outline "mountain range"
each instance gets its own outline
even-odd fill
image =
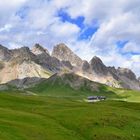
[[[51,54],[49,52],[46,48],[43,47],[39,44],[35,44],[31,49],[28,47],[23,47],[16,49],[9,49],[1,45],[0,46],[0,84],[4,84],[9,83],[21,87],[33,85],[45,79],[50,79],[50,77],[54,77],[56,74],[60,77],[65,77],[63,76],[69,74],[69,77],[76,77],[77,82],[69,83],[75,86],[78,84],[78,80],[81,84],[81,79],[86,80],[92,81],[108,85],[112,87],[129,89],[140,90],[140,85],[139,78],[136,77],[135,73],[131,70],[127,68],[121,68],[109,67],[104,64],[101,59],[96,56],[93,57],[89,62],[85,60],[83,60],[72,51],[69,47],[62,43],[61,43],[55,46],[54,46],[54,47]],[[67,83],[67,79],[65,78],[65,82]]]

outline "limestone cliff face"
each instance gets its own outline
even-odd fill
[[[8,61],[12,56],[12,54],[10,50],[7,50],[9,49],[1,45],[0,46],[0,61]]]
[[[72,66],[70,62],[68,61],[61,61],[57,58],[50,55],[47,49],[42,47],[41,45],[37,44],[35,44],[31,51],[32,51],[33,54],[35,54],[39,64],[43,67],[47,69],[48,69],[54,73],[67,70],[68,71],[72,69]]]
[[[33,62],[23,61],[25,62],[18,64],[20,63],[17,63],[13,65],[10,64],[12,63],[6,63],[4,68],[1,70],[0,71],[0,83],[6,83],[13,80],[18,79],[22,79],[27,77],[31,77],[46,78],[50,77],[52,74],[51,72],[46,70],[47,69],[44,69],[39,65]]]
[[[33,52],[31,53],[34,53],[35,55],[44,54],[42,53],[49,54],[49,51],[45,48],[44,48],[39,44],[38,43],[34,45],[31,51]]]
[[[92,58],[90,62],[90,65],[93,71],[97,74],[102,75],[106,75],[108,73],[108,69],[103,63],[100,58],[99,58],[95,56],[95,57]]]
[[[42,77],[46,78],[50,77],[53,73],[47,69],[43,68],[40,64],[39,66],[39,61],[36,55],[32,53],[30,49],[28,47],[24,47],[16,49],[10,50],[8,48],[1,46],[0,47],[0,55],[1,53],[0,62],[0,83],[5,83],[15,79],[22,79],[28,77]]]
[[[74,66],[81,66],[82,64],[82,59],[79,57],[73,52],[71,52],[73,51],[69,49],[65,44],[61,43],[61,44],[56,45],[53,50],[52,55],[54,57],[55,57],[61,61],[68,61]]]
[[[110,70],[111,69],[106,66],[105,65],[102,61],[101,59],[96,56],[95,56],[90,60],[89,64],[87,61],[83,61],[82,68],[82,72],[80,73],[79,71],[78,74],[87,78],[93,81],[95,81],[101,83],[106,84],[113,87],[117,87],[119,88],[122,86],[119,83],[119,79],[117,75]]]
[[[91,68],[90,64],[86,61],[83,61],[82,67],[82,71],[85,72],[91,72]]]
[[[82,72],[78,75],[81,75],[93,81],[94,81],[106,84],[113,87],[122,88],[133,89],[140,90],[140,85],[139,81],[136,77],[136,76],[130,69],[124,68],[120,68],[116,69],[115,67],[108,67],[103,63],[101,59],[95,56],[94,56],[89,63],[87,61],[83,61],[82,70]]]
[[[140,82],[140,77],[138,77],[138,81]]]
[[[10,60],[8,60],[12,62],[15,63],[13,62],[17,63],[21,63],[25,61],[37,61],[36,55],[33,54],[28,47],[22,47],[18,49],[15,49],[11,50],[12,56]]]
[[[36,82],[42,78],[48,78],[54,74],[57,73],[65,75],[66,74],[71,73],[79,75],[93,81],[106,84],[110,86],[121,88],[124,88],[140,90],[140,80],[136,78],[136,76],[130,69],[124,68],[107,67],[102,61],[100,58],[96,57],[96,56],[92,58],[90,62],[83,60],[68,48],[65,44],[62,43],[55,46],[52,52],[52,55],[50,55],[47,49],[42,47],[40,44],[35,44],[32,49],[25,47],[20,48],[11,50],[1,45],[0,46],[0,84],[2,83],[6,83],[10,81],[15,81],[15,83],[20,81],[20,85],[21,87],[24,82],[25,79],[26,83],[32,83]],[[78,81],[73,82],[74,84],[78,84],[79,79]],[[31,82],[29,79],[27,78],[31,78]]]
[[[65,73],[61,74],[56,74],[51,77],[47,80],[47,82],[55,84],[55,83],[61,85],[59,86],[66,85],[67,85],[74,89],[86,88],[87,90],[94,91],[99,91],[100,84],[98,83],[93,82],[86,78],[80,76],[74,73]]]
[[[130,69],[126,68],[120,68],[120,66],[117,70],[117,71],[120,76],[124,76],[131,80],[137,81],[136,76],[134,73],[134,71],[133,73]]]
[[[140,90],[140,84],[138,78],[137,80],[135,73],[134,75],[134,71],[133,73],[130,69],[126,68],[120,68],[120,66],[117,70],[117,72],[119,79],[122,79],[120,80],[124,88],[132,89],[139,90]]]

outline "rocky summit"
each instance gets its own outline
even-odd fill
[[[69,61],[72,65],[77,66],[81,66],[82,64],[82,59],[79,57],[73,52],[72,53],[72,49],[71,51],[65,44],[61,43],[61,44],[56,45],[53,50],[52,55],[52,56],[57,58],[62,61]]]
[[[93,57],[89,62],[85,60],[83,60],[78,56],[69,48],[65,44],[61,43],[53,47],[53,50],[51,55],[48,50],[39,44],[35,44],[31,49],[28,47],[23,47],[16,49],[9,50],[9,49],[1,45],[0,46],[0,82],[1,84],[6,83],[12,83],[16,85],[17,86],[23,87],[27,86],[32,85],[45,78],[46,79],[52,76],[57,73],[58,74],[62,75],[69,74],[69,77],[73,75],[73,77],[77,75],[84,79],[86,78],[87,79],[108,85],[114,87],[131,89],[140,90],[140,78],[137,79],[136,75],[130,69],[126,68],[122,68],[108,67],[103,63],[101,59],[96,56]],[[76,80],[73,83],[77,84]],[[72,75],[70,74],[73,73]]]
[[[41,46],[41,45],[37,43],[37,44],[34,45],[32,49],[32,53],[36,54],[34,55],[38,55],[44,53],[50,54],[49,53],[49,51]]]
[[[138,77],[138,81],[140,82],[140,77]]]
[[[7,61],[11,58],[11,54],[12,55],[10,50],[7,50],[9,49],[1,45],[0,46],[0,61]]]
[[[107,75],[108,73],[108,69],[107,68],[103,63],[100,58],[99,58],[95,56],[91,59],[90,64],[92,69],[96,74],[103,75]]]

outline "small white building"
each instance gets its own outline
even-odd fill
[[[87,102],[96,102],[101,101],[106,99],[106,97],[104,96],[90,96],[87,98]]]

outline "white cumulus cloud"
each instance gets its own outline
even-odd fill
[[[84,59],[90,60],[95,54],[101,57],[106,65],[110,65],[121,66],[131,68],[140,76],[140,54],[139,56],[140,50],[140,0],[119,0],[115,1],[111,0],[11,0],[9,3],[9,0],[0,0],[0,43],[12,48],[17,47],[22,45],[31,46],[37,42],[49,48],[49,51],[57,43],[63,42],[70,46],[72,50],[73,50]],[[77,22],[72,22],[69,20],[64,21],[58,16],[60,10],[65,12],[72,20],[76,19],[79,17],[83,17],[83,23],[85,27],[80,28]],[[80,35],[89,27],[94,27],[98,27],[97,31],[90,37],[83,39],[79,39]],[[126,42],[124,45],[120,46],[116,42]]]

